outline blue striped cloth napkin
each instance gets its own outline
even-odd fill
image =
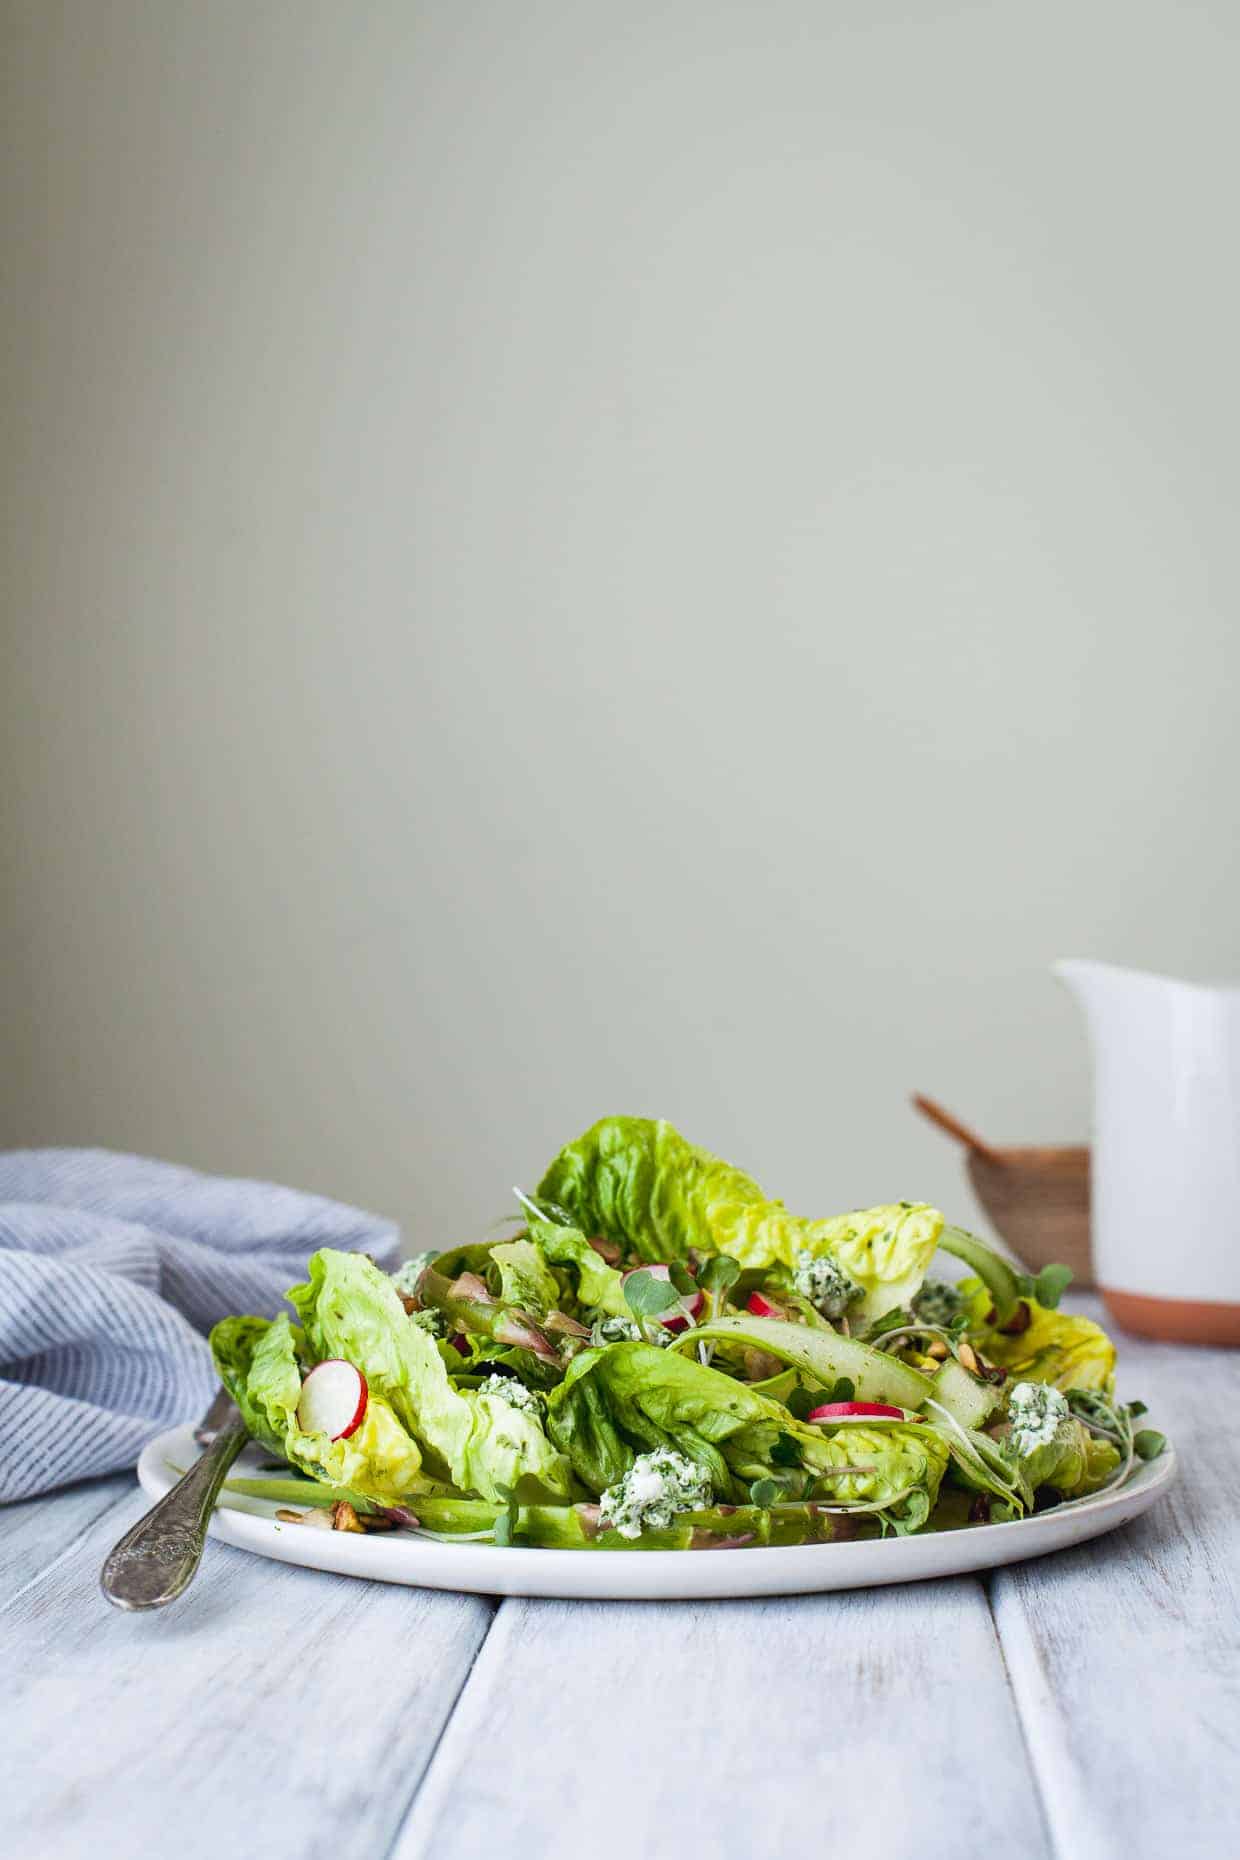
[[[104,1151],[52,1149],[0,1153],[0,1502],[34,1495],[82,1478],[133,1466],[143,1444],[168,1425],[199,1417],[218,1385],[204,1334],[219,1317],[236,1312],[275,1315],[287,1287],[303,1277],[307,1256],[323,1245],[367,1252],[387,1270],[396,1262],[399,1236],[394,1224],[315,1196],[261,1182],[216,1178],[182,1167]]]

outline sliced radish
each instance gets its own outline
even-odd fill
[[[686,1329],[691,1321],[696,1321],[704,1306],[703,1294],[696,1291],[688,1297],[682,1296],[680,1309],[671,1308],[666,1314],[656,1314],[656,1320],[672,1333],[678,1333]]]
[[[755,1290],[750,1293],[747,1303],[747,1309],[753,1315],[763,1318],[781,1319],[787,1316],[786,1310],[771,1301],[761,1291]]]
[[[806,1419],[811,1423],[830,1422],[854,1419],[878,1419],[902,1421],[919,1421],[925,1418],[920,1415],[909,1415],[904,1410],[885,1404],[853,1401],[827,1403],[812,1409]]]
[[[683,1331],[691,1320],[696,1320],[704,1307],[704,1296],[699,1290],[688,1296],[681,1295],[680,1308],[669,1307],[666,1312],[653,1314],[656,1321],[666,1329],[675,1333]],[[636,1272],[645,1273],[654,1278],[664,1281],[670,1281],[670,1268],[667,1263],[657,1262],[630,1270],[622,1276],[625,1280]]]
[[[368,1389],[365,1378],[354,1365],[342,1359],[327,1359],[314,1367],[304,1379],[297,1410],[298,1425],[304,1433],[323,1433],[333,1440],[349,1438],[360,1425],[367,1409]]]

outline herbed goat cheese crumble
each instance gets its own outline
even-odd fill
[[[824,1316],[830,1319],[842,1317],[850,1303],[862,1295],[862,1288],[829,1256],[816,1257],[806,1249],[797,1252],[793,1280],[794,1288]]]
[[[912,1307],[915,1317],[925,1324],[945,1328],[949,1327],[965,1308],[966,1300],[953,1284],[939,1280],[926,1280],[914,1297]]]
[[[412,1296],[416,1290],[418,1280],[426,1266],[439,1256],[436,1250],[427,1250],[414,1255],[403,1263],[391,1276],[391,1282],[398,1293]]]
[[[408,1319],[410,1323],[425,1331],[434,1338],[443,1338],[446,1334],[447,1328],[444,1314],[437,1309],[429,1308],[410,1313]]]
[[[1063,1394],[1050,1384],[1022,1382],[1015,1385],[1009,1394],[1008,1414],[1011,1425],[1009,1444],[1022,1457],[1053,1441],[1061,1422],[1070,1416],[1071,1410]]]
[[[598,1347],[617,1342],[642,1340],[642,1331],[634,1320],[622,1316],[605,1315],[596,1317],[591,1327],[590,1336],[591,1345]]]
[[[596,1314],[590,1330],[589,1347],[599,1347],[618,1342],[632,1341],[645,1342],[655,1347],[666,1348],[673,1342],[675,1333],[657,1322],[652,1322],[644,1327],[633,1319],[614,1315]]]
[[[637,1539],[647,1530],[668,1529],[677,1512],[705,1509],[712,1503],[713,1491],[709,1475],[695,1463],[675,1450],[663,1448],[638,1456],[620,1481],[602,1493],[600,1523],[628,1539]]]
[[[491,1374],[480,1384],[479,1393],[488,1394],[499,1399],[514,1409],[541,1418],[544,1404],[543,1397],[536,1391],[528,1388],[516,1378]]]

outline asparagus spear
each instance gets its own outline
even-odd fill
[[[563,1359],[548,1331],[575,1336],[588,1335],[584,1328],[563,1313],[553,1312],[541,1327],[520,1307],[502,1302],[491,1293],[479,1275],[468,1271],[451,1280],[428,1264],[419,1279],[413,1295],[420,1307],[440,1309],[451,1329],[473,1335],[484,1336],[502,1345],[526,1349],[543,1362],[560,1367]]]

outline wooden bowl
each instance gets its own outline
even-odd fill
[[[966,1167],[974,1191],[998,1233],[1028,1268],[1035,1272],[1047,1264],[1059,1262],[1071,1267],[1077,1287],[1094,1285],[1090,1247],[1090,1152],[1087,1146],[995,1148],[992,1158],[975,1150],[966,1151]]]

